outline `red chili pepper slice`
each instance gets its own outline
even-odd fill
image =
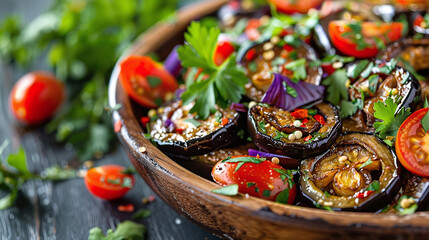
[[[145,126],[146,128],[147,123],[151,122],[150,121],[150,118],[148,117],[144,117],[146,116],[142,117],[141,116],[140,121],[144,128]]]
[[[222,124],[221,122],[222,126],[225,126],[229,121],[229,119],[227,118],[223,118],[222,120]]]
[[[120,205],[118,206],[118,210],[122,212],[133,212],[134,210],[134,205],[132,204],[128,204],[126,205]]]
[[[314,119],[320,123],[320,124],[325,125],[326,123],[326,122],[323,116],[319,114],[316,114],[314,117]]]
[[[254,49],[250,49],[246,54],[246,59],[249,61],[251,61],[255,58],[256,54],[256,50]]]
[[[304,138],[304,140],[305,142],[310,140],[312,137],[312,135],[308,135],[308,136]]]
[[[180,128],[176,128],[176,133],[181,134],[183,134],[184,130],[185,129]]]
[[[292,117],[293,117],[297,119],[303,119],[308,117],[308,110],[306,109],[296,109],[295,111],[291,113]]]
[[[375,192],[373,191],[365,191],[363,192],[358,193],[354,196],[357,198],[363,198],[367,197],[373,193]]]
[[[309,121],[306,117],[303,121],[302,119],[302,125],[300,126],[305,128],[307,126],[305,124],[309,122]]]

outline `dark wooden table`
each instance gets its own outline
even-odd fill
[[[36,181],[26,183],[20,192],[15,206],[9,209],[0,211],[0,240],[21,239],[25,240],[36,239],[55,239],[64,240],[87,239],[89,230],[94,227],[99,227],[105,231],[109,228],[113,228],[122,221],[130,219],[133,213],[118,212],[118,205],[133,203],[136,209],[148,209],[153,213],[150,217],[138,221],[146,226],[148,230],[147,239],[217,239],[175,212],[158,198],[150,204],[143,204],[141,199],[154,194],[141,178],[137,177],[136,185],[123,199],[112,201],[106,201],[95,198],[86,190],[83,179],[79,178],[63,182],[56,183]],[[74,158],[72,150],[54,141],[52,136],[46,135],[41,128],[26,129],[18,125],[10,115],[7,103],[8,95],[14,81],[24,74],[24,70],[2,63],[0,70],[0,142],[8,138],[11,143],[6,151],[8,153],[16,150],[19,145],[23,146],[26,150],[30,171],[39,171],[49,166],[56,165],[64,165]],[[0,20],[11,13],[21,15],[27,22],[47,9],[52,0],[39,0],[35,1],[21,0],[0,0]],[[117,147],[111,153],[96,161],[95,165],[102,165],[112,163],[128,166],[132,166],[123,150],[116,142]],[[32,69],[46,69],[44,63],[40,63]],[[0,191],[0,198],[6,194]]]

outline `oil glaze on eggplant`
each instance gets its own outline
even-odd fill
[[[261,132],[258,127],[259,123],[256,119],[260,118],[259,113],[261,106],[257,105],[249,109],[247,124],[249,134],[256,145],[263,150],[267,152],[286,156],[297,159],[304,159],[322,153],[328,149],[339,135],[342,127],[342,123],[337,110],[333,105],[325,103],[321,103],[314,106],[319,112],[319,114],[323,115],[326,120],[326,124],[322,127],[326,129],[324,136],[319,137],[321,138],[315,137],[311,142],[307,142],[302,138],[296,141],[282,140],[278,140],[274,137]],[[282,129],[289,132],[294,130],[294,128]],[[295,129],[301,130],[299,127]],[[310,129],[310,133],[314,133]],[[270,108],[275,109],[275,107],[271,107]]]
[[[400,168],[395,153],[385,144],[374,135],[359,133],[348,133],[339,137],[329,151],[323,155],[302,161],[300,166],[301,178],[300,180],[302,193],[305,198],[310,201],[325,207],[329,207],[335,210],[373,211],[382,208],[387,202],[391,201],[400,188]],[[355,194],[346,192],[344,193],[335,189],[334,185],[338,185],[335,181],[339,175],[351,169],[358,176],[366,181],[351,181],[346,182],[346,186],[355,186]],[[368,187],[375,181],[379,181],[379,190],[371,192],[367,191]]]

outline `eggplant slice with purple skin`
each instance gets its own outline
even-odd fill
[[[416,78],[409,72],[403,68],[395,65],[394,61],[387,62],[380,60],[369,61],[367,60],[362,60],[347,65],[347,74],[351,81],[348,89],[350,100],[362,100],[362,95],[365,95],[363,105],[363,109],[358,109],[354,115],[348,118],[343,119],[343,132],[347,132],[354,131],[372,133],[374,132],[373,124],[376,120],[374,116],[374,104],[379,101],[383,101],[390,96],[399,100],[397,109],[408,108],[414,109],[415,105],[415,98],[420,95],[420,85]]]
[[[300,169],[301,177],[300,181],[302,194],[308,200],[318,206],[328,207],[334,210],[371,211],[381,209],[388,201],[389,203],[401,187],[400,174],[400,166],[394,153],[386,144],[373,135],[361,133],[348,133],[339,137],[329,151],[323,155],[301,161]]]
[[[397,41],[388,45],[384,51],[379,54],[379,58],[389,62],[392,58],[398,59],[398,65],[407,69],[414,74],[416,74],[418,79],[421,86],[421,94],[422,98],[429,98],[429,55],[429,35],[424,38],[418,39],[408,38]]]
[[[288,51],[283,47],[285,43],[279,42],[278,37],[274,37],[269,40],[259,43],[255,42],[245,49],[240,49],[237,58],[238,64],[244,67],[249,78],[249,83],[245,85],[246,93],[247,97],[255,101],[260,102],[274,79],[274,73],[279,73],[292,79],[294,72],[285,68],[286,65],[297,60],[305,59],[306,78],[301,80],[315,85],[319,85],[321,81],[323,72],[320,66],[310,66],[309,63],[318,59],[317,55],[313,49],[307,44],[302,41],[299,41],[299,47],[295,48],[288,48]]]
[[[325,103],[321,103],[315,105],[311,110],[322,117],[325,123],[323,125],[310,114],[305,120],[293,117],[291,113],[280,108],[264,104],[254,106],[249,110],[247,123],[249,134],[256,145],[263,150],[267,152],[287,156],[296,159],[303,159],[321,154],[328,149],[339,135],[341,131],[342,125],[337,109],[333,105]],[[300,131],[300,135],[295,133]],[[296,121],[300,122],[295,125]],[[289,136],[294,134],[294,137]]]
[[[241,113],[229,108],[225,109],[217,108],[217,111],[209,116],[206,120],[198,120],[194,118],[195,114],[190,113],[193,104],[182,106],[181,101],[177,101],[158,110],[159,116],[155,121],[151,122],[151,130],[150,134],[153,142],[157,145],[160,150],[168,155],[173,157],[178,156],[190,156],[201,155],[218,149],[226,146],[234,142],[238,137],[238,133],[242,127],[242,122],[244,118]],[[221,124],[224,118],[228,119],[227,124]]]

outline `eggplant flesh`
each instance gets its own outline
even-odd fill
[[[279,73],[292,79],[294,73],[284,68],[284,65],[288,62],[300,59],[306,59],[306,65],[307,77],[303,81],[316,85],[320,85],[323,72],[321,68],[316,66],[310,67],[307,63],[318,59],[318,58],[314,50],[307,44],[301,41],[300,46],[290,51],[283,49],[283,47],[273,43],[269,40],[261,43],[256,43],[250,45],[248,49],[243,50],[243,54],[237,58],[240,65],[244,67],[249,78],[249,83],[245,85],[246,95],[251,99],[260,102],[273,81],[274,75],[273,73]],[[248,57],[251,50],[253,57]],[[272,52],[272,56],[268,55]]]
[[[192,156],[204,154],[226,146],[234,142],[238,137],[238,133],[242,128],[242,121],[243,117],[237,111],[230,109],[222,109],[217,106],[217,112],[211,115],[205,120],[195,120],[195,114],[191,113],[192,104],[182,106],[182,101],[177,101],[164,107],[158,119],[151,123],[151,130],[150,134],[152,139],[161,151],[173,157],[178,156]],[[228,123],[222,125],[221,120],[227,117]]]
[[[372,133],[374,132],[373,124],[376,120],[374,116],[374,105],[376,102],[383,101],[390,97],[401,99],[398,105],[398,109],[407,108],[413,109],[416,107],[414,99],[420,95],[420,85],[416,78],[409,72],[403,68],[396,65],[389,74],[380,73],[381,64],[386,64],[386,62],[378,60],[369,62],[367,68],[373,67],[368,76],[363,77],[360,75],[357,79],[352,79],[351,85],[348,89],[350,98],[352,100],[357,99],[361,99],[362,91],[365,95],[363,109],[358,109],[356,113],[343,121],[343,132],[347,132],[354,131]],[[369,81],[371,75],[377,75],[379,81],[373,82]],[[348,71],[358,64],[356,63],[352,63],[347,66]],[[370,91],[372,86],[374,87],[374,91]],[[363,72],[367,70],[366,68]]]
[[[310,115],[308,123],[313,122],[313,125],[306,126],[306,124],[299,126],[294,126],[293,123],[297,120],[284,110],[276,107],[266,107],[257,105],[249,109],[248,120],[248,131],[255,144],[260,148],[266,152],[282,155],[297,159],[303,159],[317,155],[326,151],[340,134],[342,124],[336,108],[329,104],[325,103],[315,104],[314,108],[318,110],[319,114],[323,116],[326,123],[322,126],[319,122],[314,123]],[[290,139],[288,133],[281,131],[285,129],[289,132],[301,131],[302,135],[300,138],[292,137]],[[311,134],[311,139],[305,137]],[[293,132],[289,135],[295,135]]]
[[[390,148],[373,135],[361,133],[348,133],[339,137],[329,151],[323,155],[313,158],[301,161],[300,170],[301,176],[300,180],[303,197],[309,201],[334,210],[369,211],[373,211],[381,208],[395,196],[399,189],[401,184],[400,179],[400,170],[396,156]],[[369,186],[376,181],[379,183],[379,190],[372,192],[366,192]]]

